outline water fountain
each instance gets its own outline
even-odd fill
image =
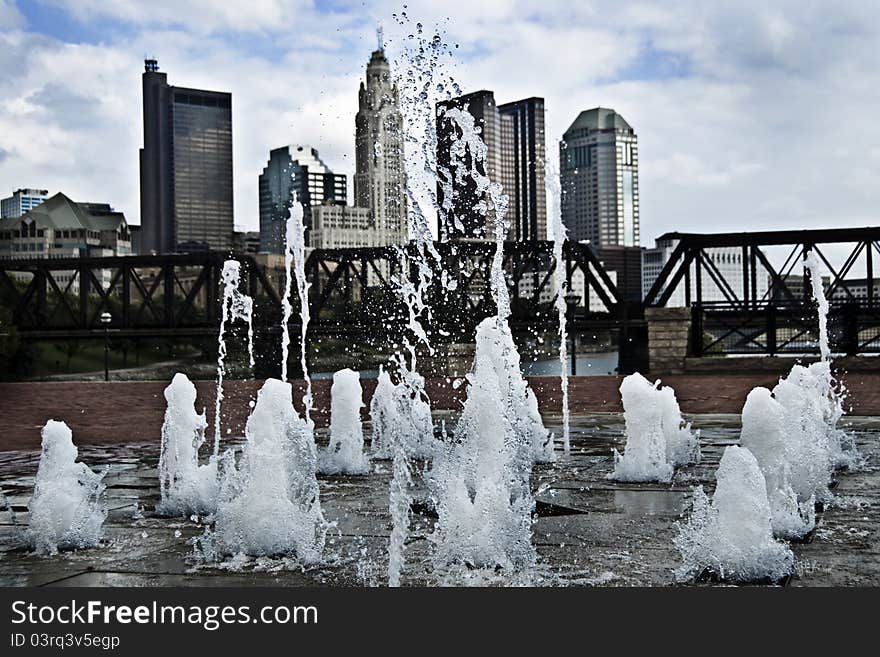
[[[507,319],[511,308],[502,266],[506,203],[501,188],[473,166],[486,153],[472,116],[454,108],[446,113],[462,133],[452,150],[459,155],[455,168],[441,177],[441,185],[458,175],[470,175],[487,201],[481,211],[494,224],[496,241],[490,283],[498,314],[478,324],[473,369],[467,376],[467,397],[458,423],[448,440],[436,441],[424,381],[416,368],[416,348],[432,349],[425,326],[431,312],[423,293],[432,277],[433,248],[425,214],[415,202],[409,220],[415,248],[401,251],[404,272],[416,272],[415,283],[403,277],[398,283],[410,317],[396,367],[397,384],[382,370],[371,406],[374,456],[393,459],[389,499],[392,528],[388,548],[388,583],[400,585],[412,504],[413,459],[433,459],[429,482],[439,518],[431,539],[439,569],[456,564],[513,571],[526,569],[537,561],[531,538],[535,502],[529,484],[533,464],[554,459],[554,438],[543,425],[536,396],[520,373],[520,360]],[[265,381],[246,424],[244,449],[237,465],[233,449],[219,454],[227,321],[247,320],[252,365],[252,301],[239,293],[239,263],[227,261],[223,271],[224,292],[220,336],[213,456],[205,466],[198,463],[207,419],[195,409],[195,386],[182,374],[176,375],[164,393],[168,404],[162,436],[160,513],[215,513],[215,526],[202,540],[216,556],[294,556],[302,564],[320,563],[327,533],[316,475],[319,460],[313,434],[311,382],[305,356],[309,315],[302,206],[293,202],[287,235],[281,378]],[[772,535],[793,536],[812,523],[812,500],[828,489],[828,472],[853,458],[836,426],[843,409],[831,375],[825,315],[821,313],[822,361],[815,366],[795,368],[773,391],[755,389],[743,409],[742,447],[729,447],[723,455],[712,500],[698,488],[693,517],[676,541],[685,559],[682,577],[707,571],[727,580],[777,579],[791,570],[791,552]],[[106,510],[100,506],[101,476],[75,462],[77,453],[67,426],[49,421],[43,432],[43,452],[31,507],[32,543],[43,551],[97,544]],[[623,456],[615,453],[615,477],[628,481],[670,481],[675,467],[700,460],[698,434],[684,423],[673,391],[634,375],[620,385],[626,413],[627,446]],[[368,473],[360,418],[362,393],[357,372],[345,369],[334,376],[331,405],[330,446],[322,459],[328,472]],[[305,380],[304,419],[295,412],[287,367],[293,284],[300,299],[300,359]],[[411,77],[428,134],[435,124],[431,106],[423,97],[437,50],[422,49],[405,75]],[[563,449],[569,452],[569,416],[565,360],[565,287],[561,267],[556,267],[556,308],[560,324],[563,414]],[[429,197],[433,194],[437,171],[428,162],[437,140],[417,140]],[[562,263],[562,223],[555,230],[554,257]],[[818,466],[800,473],[792,464],[802,461]],[[456,283],[444,272],[439,272],[448,290]],[[795,427],[796,440],[790,440],[786,428]]]
[[[805,258],[805,265],[810,274],[811,290],[818,307],[818,323],[820,360],[807,366],[796,364],[787,375],[780,380],[771,393],[759,387],[750,393],[743,411],[743,444],[753,448],[767,480],[771,504],[774,514],[774,530],[778,535],[791,538],[801,536],[810,530],[814,524],[812,508],[815,502],[827,503],[832,497],[830,489],[834,469],[854,465],[858,459],[858,454],[849,436],[837,426],[843,414],[843,392],[833,379],[827,324],[829,305],[822,288],[820,263],[814,251],[810,251]]]
[[[437,143],[433,105],[439,94],[448,98],[453,91],[460,91],[452,79],[441,72],[440,61],[449,52],[438,33],[429,39],[424,36],[422,26],[419,22],[404,41],[400,60],[395,68],[394,94],[399,96],[405,127],[401,126],[405,163],[409,248],[400,249],[400,275],[396,280],[399,294],[408,311],[408,329],[402,337],[402,347],[397,358],[399,382],[395,390],[394,416],[405,419],[406,431],[391,431],[389,442],[393,476],[390,486],[389,505],[393,525],[388,548],[389,559],[388,580],[390,587],[399,585],[412,501],[409,456],[432,455],[429,436],[412,434],[427,428],[424,422],[424,408],[430,409],[421,378],[417,373],[417,345],[421,345],[430,354],[435,353],[421,319],[430,321],[432,309],[426,302],[426,293],[434,275],[431,264],[442,261],[434,246],[428,216],[437,208],[436,189],[438,178],[436,155]],[[394,16],[400,26],[410,28],[408,18],[404,12]],[[442,282],[447,289],[452,289],[455,283],[442,272]],[[379,49],[385,47],[379,32]],[[410,280],[408,272],[415,272],[415,281]]]
[[[318,471],[323,474],[339,474],[360,475],[369,473],[370,467],[369,460],[363,450],[364,441],[360,413],[363,404],[359,373],[349,369],[343,369],[334,374],[331,389],[331,405],[330,438],[328,447],[319,454]]]
[[[767,388],[759,387],[750,391],[742,411],[741,445],[750,450],[755,457],[765,478],[774,536],[787,539],[801,538],[815,527],[815,495],[811,495],[801,504],[790,482],[790,472],[792,460],[797,454],[792,453],[792,443],[783,406],[773,398],[771,392]]]
[[[200,414],[195,409],[197,390],[185,374],[177,372],[164,392],[167,405],[162,431],[162,440],[159,464],[159,473],[161,500],[156,509],[157,514],[171,516],[214,513],[219,489],[218,474],[218,458],[212,454],[208,464],[199,465],[199,451],[205,440],[204,434],[207,424],[204,412]]]
[[[858,457],[850,438],[836,426],[842,415],[842,394],[835,385],[832,373],[827,323],[829,304],[822,288],[820,264],[815,252],[810,250],[805,256],[805,266],[809,272],[813,297],[817,304],[820,360],[808,366],[796,364],[771,392],[759,386],[750,392],[742,411],[741,447],[727,447],[716,475],[718,484],[711,505],[700,487],[695,491],[693,515],[676,540],[684,562],[680,574],[685,578],[706,569],[725,579],[748,581],[759,579],[778,579],[791,571],[793,556],[789,548],[772,537],[801,538],[815,526],[815,502],[829,502],[832,498],[830,487],[834,468],[853,464]]]
[[[49,420],[42,430],[42,449],[34,486],[34,493],[28,505],[29,519],[26,537],[29,544],[40,554],[49,555],[56,554],[59,549],[95,547],[99,544],[103,524],[108,512],[101,500],[104,473],[96,473],[83,463],[77,461],[78,451],[72,440],[72,432],[64,422]]]
[[[458,108],[447,108],[444,113],[459,135],[450,145],[451,159],[457,176],[468,174],[476,184],[477,197],[488,199],[479,208],[494,223],[495,249],[491,268],[490,287],[498,315],[483,320],[477,328],[474,366],[468,376],[467,398],[451,442],[437,457],[432,474],[438,521],[433,540],[436,549],[435,560],[439,567],[462,563],[472,566],[519,570],[534,564],[535,552],[531,542],[531,515],[535,503],[529,484],[533,461],[552,459],[553,443],[533,405],[519,366],[519,357],[507,320],[510,314],[510,301],[502,264],[506,225],[507,198],[500,187],[481,172],[480,165],[485,159],[486,148],[470,114]]]
[[[626,426],[626,446],[623,456],[614,449],[614,470],[608,477],[619,481],[638,482],[671,482],[675,467],[697,462],[700,458],[699,433],[692,431],[690,425],[683,422],[679,406],[672,388],[649,383],[639,372],[624,378],[620,387]]]
[[[246,425],[246,441],[239,466],[235,467],[229,458],[224,469],[221,496],[216,515],[213,552],[218,556],[242,554],[253,556],[276,555],[295,555],[304,565],[320,561],[327,528],[321,509],[316,472],[317,459],[311,427],[298,416],[293,406],[291,384],[269,378],[258,393],[256,403]]]
[[[391,433],[399,420],[396,415],[395,386],[388,372],[381,365],[377,381],[370,404],[371,434],[371,452],[375,458],[384,459],[391,458],[392,454]]]
[[[683,580],[705,573],[731,582],[777,581],[791,573],[794,557],[788,545],[773,538],[770,504],[767,497],[766,482],[756,459],[748,449],[734,445],[726,448],[716,473],[717,486],[711,502],[700,485],[694,492],[694,508],[688,523],[680,527],[680,532],[674,541],[681,554],[683,562],[676,575]]]
[[[432,472],[438,519],[434,536],[437,566],[461,563],[476,567],[501,567],[507,569],[521,569],[534,563],[535,554],[531,542],[531,516],[535,503],[528,484],[534,456],[524,389],[518,401],[512,384],[518,378],[511,375],[514,367],[519,379],[518,360],[507,323],[493,317],[483,320],[477,329],[475,364],[468,378],[467,399],[452,440],[439,454]]]

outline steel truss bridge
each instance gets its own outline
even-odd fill
[[[10,308],[19,333],[25,338],[88,337],[103,335],[102,313],[111,312],[110,328],[118,337],[160,337],[217,334],[222,301],[221,274],[224,261],[231,258],[242,264],[242,290],[254,298],[259,326],[272,330],[281,324],[284,283],[283,272],[259,265],[253,256],[199,253],[178,255],[0,261],[0,301]],[[310,332],[332,334],[389,332],[399,334],[410,318],[398,292],[401,283],[415,283],[419,274],[415,266],[404,275],[407,248],[413,256],[416,246],[392,247],[311,250],[304,267],[309,284]],[[496,313],[488,282],[495,244],[481,243],[438,243],[426,254],[432,277],[425,296],[432,315],[419,317],[432,336],[442,341],[458,341],[472,334],[480,320]],[[639,311],[620,301],[616,285],[588,246],[567,242],[563,248],[565,275],[573,294],[566,298],[571,307],[569,322],[573,331],[643,324]],[[511,325],[515,328],[555,328],[557,324],[553,278],[556,266],[552,242],[510,243],[505,244],[504,259],[512,305]],[[299,323],[299,301],[294,285],[292,327]]]
[[[874,259],[880,252],[880,227],[824,230],[712,234],[672,234],[679,241],[643,302],[624,301],[613,280],[589,246],[566,241],[562,250],[567,287],[568,331],[575,334],[599,330],[618,330],[622,372],[643,366],[647,355],[646,308],[673,304],[689,306],[692,312],[692,356],[722,353],[783,354],[816,351],[816,311],[802,267],[806,252],[815,251],[831,275],[825,290],[831,301],[830,328],[834,350],[850,354],[880,352],[880,309],[874,281]],[[280,329],[285,274],[249,256],[215,253],[97,258],[0,260],[0,303],[7,308],[22,339],[73,339],[105,336],[101,313],[112,314],[108,328],[116,338],[162,338],[217,335],[222,309],[221,273],[224,261],[231,258],[242,263],[242,290],[255,299],[255,333],[274,336]],[[414,284],[419,274],[415,265],[404,271],[418,247],[413,246],[312,250],[304,266],[309,283],[310,333],[356,340],[361,336],[399,338],[410,317],[398,291],[401,284]],[[425,297],[430,310],[418,317],[434,342],[470,342],[481,319],[496,314],[488,283],[495,243],[485,242],[435,243],[426,256],[432,274]],[[513,331],[554,331],[558,326],[553,279],[556,267],[552,242],[506,242],[503,263],[513,306],[510,321]],[[299,300],[293,287],[291,330],[299,329]],[[859,286],[852,285],[854,271],[860,272]]]
[[[804,262],[809,252],[814,252],[828,275],[822,285],[830,302],[829,333],[832,351],[849,355],[880,352],[880,280],[876,280],[875,261],[880,253],[880,227],[713,234],[672,234],[679,242],[643,302],[646,307],[666,306],[674,294],[684,297],[684,305],[692,309],[691,355],[702,356],[715,353],[772,355],[813,353],[818,350],[817,310]]]

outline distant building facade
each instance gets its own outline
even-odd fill
[[[233,220],[232,125],[231,94],[169,86],[166,74],[159,71],[156,60],[146,60],[143,80],[144,147],[140,152],[140,179],[142,246],[145,252],[164,253],[205,250],[229,250],[232,246],[234,226]]]
[[[640,242],[639,222],[638,142],[636,133],[631,125],[612,109],[596,108],[581,112],[564,134],[560,150],[561,216],[570,240],[587,241],[596,248],[608,246],[638,246]]]
[[[271,150],[268,162],[259,178],[260,248],[263,253],[284,253],[286,225],[294,195],[297,201],[304,206],[304,221],[306,229],[306,246],[310,245],[310,236],[312,225],[311,208],[327,200],[338,201],[344,204],[347,200],[347,179],[345,174],[334,174],[320,158],[317,149],[304,145],[291,145]]]
[[[356,156],[354,186],[354,198],[356,207],[370,210],[374,227],[384,235],[393,237],[392,243],[405,243],[408,239],[406,183],[403,120],[399,105],[399,95],[397,87],[392,79],[390,66],[380,42],[377,50],[372,52],[366,71],[366,82],[362,81],[359,90],[359,107],[355,122]]]
[[[0,218],[14,218],[19,217],[37,206],[45,200],[48,196],[48,190],[26,188],[14,190],[12,196],[0,200]]]
[[[389,240],[397,238],[397,233],[390,235],[375,226],[370,209],[348,206],[343,203],[325,201],[325,202],[312,208],[313,225],[311,246],[315,248],[326,249],[382,246],[393,243]]]
[[[504,104],[498,106],[501,122],[501,164],[502,174],[501,181],[509,200],[507,219],[510,224],[509,239],[516,241],[534,241],[547,239],[547,214],[545,172],[546,148],[543,98],[533,97]]]
[[[543,99],[534,97],[497,106],[493,91],[482,90],[437,103],[437,168],[449,179],[438,182],[438,203],[441,207],[438,230],[441,239],[462,240],[494,240],[494,213],[477,210],[488,201],[479,191],[471,176],[457,177],[453,164],[452,148],[461,136],[453,121],[446,116],[446,111],[453,108],[464,109],[472,115],[486,149],[482,162],[474,163],[470,152],[465,152],[463,166],[467,169],[475,168],[479,173],[500,184],[508,198],[508,210],[505,219],[510,225],[506,238],[510,240],[529,241],[546,239],[545,136]]]
[[[260,231],[237,231],[234,232],[233,241],[233,251],[237,254],[241,254],[254,255],[260,252]]]
[[[869,290],[871,290],[870,298],[876,303],[880,298],[880,279],[874,278],[869,286],[868,278],[855,278],[853,279],[845,279],[840,282],[831,293],[831,300],[840,303],[853,302],[862,304],[868,301],[869,297]],[[822,276],[823,288],[827,294],[830,285],[830,277]]]
[[[0,260],[123,256],[131,254],[131,236],[128,225],[123,213],[113,210],[109,204],[99,203],[77,203],[59,192],[22,216],[0,219]],[[75,271],[67,272],[56,272],[54,280],[70,293],[79,292],[80,284]],[[110,270],[99,270],[99,281],[106,286],[110,283]]]

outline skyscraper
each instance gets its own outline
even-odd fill
[[[159,253],[199,250],[227,250],[233,247],[232,137],[231,94],[169,86],[165,73],[159,72],[156,60],[146,60],[143,80],[144,147],[140,152],[142,249]]]
[[[366,71],[366,83],[361,82],[359,92],[359,109],[356,116],[356,171],[354,181],[355,206],[371,210],[375,227],[389,235],[397,235],[395,242],[404,243],[408,235],[403,120],[399,107],[399,96],[397,87],[392,80],[390,66],[383,49],[380,36],[379,48],[372,52]]]
[[[34,189],[18,189],[14,191],[11,197],[0,200],[0,218],[14,218],[19,217],[40,204],[48,198],[48,190]]]
[[[345,174],[334,174],[320,158],[317,150],[305,145],[289,145],[272,150],[267,164],[259,178],[260,244],[260,252],[282,254],[284,250],[286,224],[292,199],[292,193],[296,194],[296,200],[304,205],[304,220],[306,228],[306,245],[310,245],[310,234],[312,226],[312,208],[327,200],[339,201],[344,204],[347,200],[347,182]]]
[[[562,218],[570,239],[578,241],[588,240],[597,250],[607,246],[639,246],[638,146],[635,130],[613,109],[595,108],[581,112],[566,132],[560,145],[561,208]]]
[[[450,120],[445,117],[445,109],[456,108],[467,110],[474,118],[486,148],[484,162],[477,165],[477,170],[502,185],[509,202],[506,218],[510,226],[507,239],[521,241],[546,239],[544,99],[533,97],[497,106],[493,91],[482,90],[439,103],[437,118],[437,167],[448,172],[451,167],[451,145],[460,136]],[[447,203],[448,209],[439,215],[439,235],[451,239],[492,239],[494,234],[492,213],[484,215],[476,208],[487,199],[478,197],[475,182],[467,175],[461,180],[450,170],[452,199],[447,199],[442,183],[438,185],[438,200],[441,206]],[[464,165],[468,168],[472,167],[471,153],[466,153]]]
[[[501,119],[502,183],[509,198],[509,208],[507,218],[510,224],[509,239],[517,241],[545,240],[547,236],[546,225],[547,221],[546,204],[545,169],[546,148],[543,98],[532,97],[497,106]]]
[[[438,214],[438,233],[441,240],[482,239],[492,239],[494,217],[477,209],[487,200],[480,194],[475,181],[468,175],[459,177],[452,164],[452,146],[461,136],[460,131],[446,114],[447,109],[460,109],[468,112],[474,119],[474,125],[480,129],[480,136],[486,147],[483,161],[474,163],[469,149],[465,152],[462,164],[467,171],[475,168],[479,174],[488,176],[491,181],[503,184],[501,150],[501,120],[492,91],[480,90],[437,104],[437,166],[440,173],[437,190],[438,202],[441,210]],[[451,199],[446,198],[451,187]],[[444,189],[444,177],[448,178],[445,182],[448,189]]]

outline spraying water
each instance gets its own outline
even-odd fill
[[[614,470],[608,477],[619,481],[640,482],[670,482],[676,466],[697,462],[700,458],[699,433],[692,431],[690,425],[683,422],[674,391],[669,387],[659,388],[645,379],[641,374],[635,373],[624,378],[620,388],[624,411],[626,438],[626,447],[623,456],[614,449]]]
[[[370,412],[372,424],[373,453],[376,458],[392,458],[394,438],[398,436],[408,459],[428,459],[433,457],[436,445],[433,436],[433,425],[430,406],[424,390],[424,378],[419,374],[401,365],[398,370],[401,380],[395,385],[386,371],[381,370],[370,406]],[[400,363],[402,355],[395,360]]]
[[[83,463],[77,462],[78,451],[72,440],[72,432],[64,422],[49,420],[42,430],[42,450],[34,486],[34,493],[28,505],[29,521],[26,536],[29,543],[40,554],[51,555],[57,553],[59,549],[95,547],[99,544],[103,523],[109,512],[100,499],[105,485],[101,482],[105,473],[96,473]]]
[[[331,389],[330,441],[326,451],[322,453],[319,459],[319,472],[326,474],[351,474],[358,475],[370,473],[369,461],[363,450],[364,443],[360,413],[363,404],[359,373],[349,369],[343,369],[334,374]]]
[[[197,393],[195,386],[183,373],[177,373],[164,391],[167,406],[163,425],[159,469],[161,500],[155,509],[158,514],[171,516],[213,513],[216,509],[218,491],[217,458],[212,456],[207,464],[199,466],[199,451],[205,440],[204,434],[207,424],[204,412],[200,415],[195,408]]]
[[[268,379],[258,393],[256,403],[246,425],[246,442],[238,469],[230,461],[225,468],[215,525],[214,546],[217,556],[243,554],[254,556],[295,555],[304,565],[319,562],[324,545],[327,527],[322,514],[316,472],[317,457],[311,427],[297,415],[292,402],[291,384],[275,379]]]
[[[218,341],[217,384],[215,402],[214,447],[213,453],[216,458],[219,453],[219,447],[221,435],[221,406],[223,398],[223,380],[226,372],[225,367],[225,360],[227,353],[225,338],[227,320],[231,323],[238,319],[245,321],[248,327],[248,349],[251,369],[254,367],[253,334],[253,299],[239,291],[241,263],[235,260],[227,260],[223,266],[221,277],[223,282],[223,290],[222,313]]]
[[[408,332],[403,338],[403,352],[397,360],[400,381],[394,395],[397,417],[405,417],[411,430],[424,430],[424,409],[426,405],[430,416],[430,406],[420,378],[417,374],[416,345],[420,343],[432,354],[434,350],[419,318],[430,320],[431,309],[424,298],[433,277],[431,261],[440,263],[440,257],[434,246],[428,218],[436,209],[436,131],[433,114],[433,104],[438,94],[449,94],[455,87],[453,81],[442,73],[441,58],[449,53],[438,33],[426,39],[420,22],[403,42],[403,50],[395,68],[395,90],[399,92],[404,128],[403,133],[405,160],[408,234],[411,241],[409,249],[400,249],[401,275],[398,281],[398,289],[408,311]],[[412,499],[410,488],[411,480],[407,449],[407,437],[402,431],[393,431],[388,442],[393,460],[393,473],[389,503],[393,524],[389,545],[389,585],[397,586],[404,559],[403,552],[408,529],[409,511]],[[400,17],[394,16],[402,28],[409,28],[409,20],[403,12]],[[418,436],[419,445],[432,438],[433,432],[431,427],[430,436]],[[415,280],[411,281],[407,273],[415,271]],[[379,35],[380,49],[385,45]]]
[[[811,250],[805,255],[804,264],[809,272],[810,276],[811,289],[812,295],[818,306],[819,344],[820,348],[821,362],[827,362],[830,360],[830,348],[828,335],[827,320],[829,309],[829,303],[825,295],[822,284],[821,275],[821,266],[815,250]]]
[[[682,556],[683,564],[676,573],[680,579],[688,579],[704,572],[709,572],[724,580],[736,582],[747,582],[765,580],[776,581],[791,573],[794,557],[789,547],[773,538],[770,505],[767,496],[766,482],[755,458],[748,449],[734,445],[726,448],[716,473],[717,485],[711,503],[701,487],[695,488],[693,513],[688,523],[680,528],[680,532],[674,541]]]
[[[392,520],[392,529],[389,541],[388,583],[390,587],[400,586],[400,576],[405,562],[404,549],[409,525],[412,496],[410,492],[412,481],[411,473],[400,424],[396,423],[391,426],[390,439],[393,463],[393,473],[389,495],[389,509]],[[397,393],[394,398],[397,403],[397,415],[404,414],[408,409],[403,396]]]
[[[522,405],[517,409],[510,387],[513,339],[506,324],[493,317],[483,320],[477,330],[475,364],[467,378],[469,384],[467,398],[451,443],[447,444],[432,473],[438,517],[437,527],[432,539],[436,547],[435,559],[439,568],[454,564],[514,570],[526,568],[534,563],[535,555],[531,540],[531,514],[535,504],[528,484],[533,456]]]
[[[436,467],[435,492],[438,515],[437,531],[434,536],[438,566],[462,563],[478,567],[526,568],[534,563],[535,553],[531,541],[531,514],[535,503],[528,483],[535,454],[552,454],[552,434],[537,450],[532,436],[537,425],[547,435],[527,392],[527,386],[519,368],[519,358],[507,320],[510,314],[510,300],[503,268],[504,241],[508,227],[505,219],[508,201],[500,185],[491,181],[481,170],[486,158],[486,149],[472,116],[467,111],[454,107],[442,110],[444,119],[454,127],[456,137],[450,143],[450,158],[456,179],[468,175],[476,184],[477,211],[494,222],[495,246],[490,275],[490,290],[498,312],[496,316],[483,320],[477,329],[474,367],[468,378],[468,396],[455,432],[455,438]]]
[[[303,206],[294,197],[290,210],[290,215],[286,225],[286,239],[285,256],[286,276],[282,334],[282,380],[287,380],[287,358],[289,342],[288,324],[292,311],[290,303],[291,282],[295,278],[300,305],[301,328],[300,333],[300,361],[305,383],[305,392],[303,398],[304,411],[306,423],[312,424],[311,413],[313,406],[312,386],[307,364],[307,332],[310,316],[308,297],[309,284],[305,274],[305,231]]]
[[[561,189],[558,172],[558,166],[552,159],[547,166],[547,197],[551,200],[549,209],[553,243],[553,255],[555,264],[553,280],[555,295],[555,303],[558,319],[558,332],[560,340],[559,356],[560,368],[560,381],[562,398],[563,448],[566,455],[570,454],[570,432],[568,382],[568,360],[567,307],[566,298],[567,282],[564,269],[563,246],[567,236],[567,230],[561,219]]]

